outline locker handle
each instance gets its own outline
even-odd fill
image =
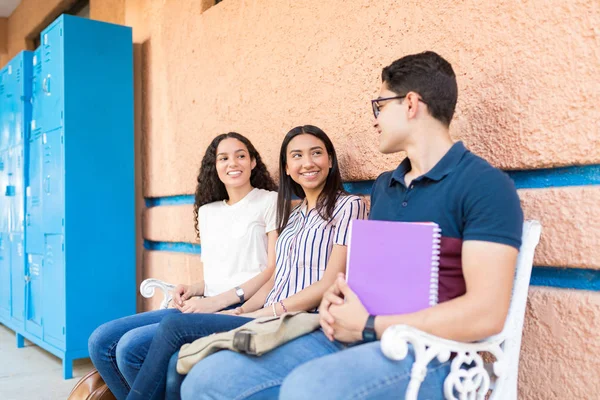
[[[50,175],[49,175],[44,179],[45,181],[46,190],[45,190],[47,194],[50,194]]]
[[[31,279],[30,276],[26,275],[24,277],[25,282],[28,282],[26,283],[30,282]]]
[[[26,226],[30,226],[30,215],[28,212],[25,217],[26,225]]]
[[[51,76],[49,73],[48,76],[43,79],[42,86],[42,90],[47,93],[50,93],[50,80]]]

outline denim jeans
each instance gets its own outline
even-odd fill
[[[218,314],[186,314],[178,313],[166,316],[159,324],[151,343],[144,362],[136,380],[133,384],[127,398],[128,400],[139,399],[147,400],[156,399],[163,399],[168,394],[168,399],[179,398],[178,387],[182,380],[174,370],[169,377],[170,387],[168,393],[166,392],[167,372],[170,363],[177,363],[170,360],[183,344],[190,343],[197,339],[215,333],[227,331],[237,328],[253,319],[243,317]]]
[[[230,351],[221,351],[210,356],[195,365],[184,380],[181,389],[182,400],[211,399],[280,399],[284,400],[303,399],[378,399],[403,398],[410,379],[411,368],[414,361],[412,348],[405,360],[395,361],[386,358],[381,351],[379,341],[348,347],[340,343],[329,341],[321,331],[317,331],[286,344],[260,357],[249,356]],[[419,393],[419,399],[443,399],[443,382],[450,369],[450,362],[441,363],[434,359],[428,367],[428,373]]]
[[[125,399],[142,365],[159,322],[167,315],[180,314],[177,309],[164,309],[137,314],[108,322],[97,328],[90,337],[88,343],[90,358],[111,391],[118,400]]]

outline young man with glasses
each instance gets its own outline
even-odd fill
[[[182,399],[202,398],[221,399],[269,398],[294,399],[402,398],[407,388],[414,356],[410,354],[403,361],[392,361],[382,354],[378,340],[387,327],[397,324],[410,325],[436,336],[459,341],[476,341],[501,332],[508,311],[518,250],[521,243],[523,216],[515,188],[508,176],[467,150],[461,142],[454,143],[448,132],[457,101],[456,77],[450,64],[436,53],[427,52],[403,57],[383,69],[380,96],[372,102],[376,128],[379,133],[379,150],[385,154],[405,151],[408,157],[395,170],[384,173],[377,178],[372,190],[370,219],[415,222],[434,221],[442,229],[439,299],[441,304],[412,314],[385,316],[370,316],[359,299],[340,276],[324,297],[320,307],[322,330],[292,341],[258,358],[227,351],[212,355],[195,366],[182,384]],[[443,382],[449,371],[449,363],[430,362],[420,393],[423,398],[443,398]],[[394,302],[395,294],[390,292],[389,300]]]

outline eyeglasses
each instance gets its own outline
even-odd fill
[[[403,96],[398,96],[383,98],[379,98],[371,100],[373,113],[373,114],[376,120],[377,119],[381,109],[383,107],[379,105],[380,100],[381,101],[385,101],[405,98],[408,95],[401,95]],[[423,101],[423,100],[419,98],[418,101],[420,101],[425,104],[428,104]]]

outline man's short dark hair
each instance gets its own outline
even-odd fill
[[[426,104],[432,117],[449,126],[455,110],[458,92],[455,74],[450,63],[433,51],[427,51],[422,53],[405,56],[395,61],[390,65],[384,68],[382,72],[382,80],[390,90],[399,95],[405,95],[411,91],[418,93]]]

